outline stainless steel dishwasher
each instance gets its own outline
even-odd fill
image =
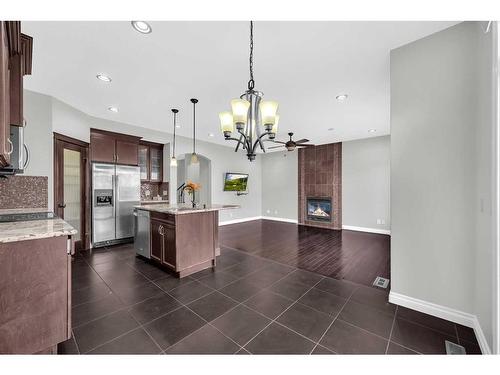
[[[134,209],[134,246],[136,254],[144,257],[149,259],[151,258],[150,245],[150,212],[145,210],[138,209]]]

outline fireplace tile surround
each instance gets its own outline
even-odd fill
[[[341,178],[342,174],[341,166],[342,152],[342,143],[333,143],[313,147],[309,147],[298,150],[298,209],[299,215],[298,224],[341,230],[342,226],[341,194],[342,184]],[[307,208],[307,198],[327,198],[331,199],[332,217],[332,221],[320,221],[308,219]]]

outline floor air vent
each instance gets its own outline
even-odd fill
[[[387,287],[389,283],[389,279],[384,278],[379,276],[380,277],[376,277],[376,278],[372,285],[378,287],[383,288],[387,288]]]
[[[446,340],[445,342],[446,350],[446,354],[453,355],[459,355],[466,354],[465,348],[462,346],[452,342]]]

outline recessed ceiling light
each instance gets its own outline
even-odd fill
[[[333,131],[335,129],[331,127],[331,128],[326,129],[329,131]]]
[[[210,137],[214,137],[214,134],[212,133],[208,133],[209,138]]]
[[[104,82],[107,82],[108,83],[112,81],[111,77],[108,76],[104,74],[98,74],[97,73],[96,78]]]
[[[107,108],[109,109],[108,110],[114,113],[118,113],[119,111],[119,109],[117,107],[111,106]]]
[[[139,32],[144,34],[148,34],[152,32],[152,28],[151,27],[147,22],[143,21],[131,21],[131,23],[134,29]]]
[[[376,132],[376,129],[369,129],[368,131],[369,133],[373,133]]]
[[[347,100],[348,96],[347,94],[340,94],[336,96],[336,100],[340,102],[343,102]]]

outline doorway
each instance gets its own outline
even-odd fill
[[[75,250],[79,251],[83,249],[88,249],[90,245],[89,226],[89,173],[88,162],[89,144],[85,142],[56,133],[54,133],[54,213],[63,219],[76,229],[79,232],[74,236],[75,240]]]

